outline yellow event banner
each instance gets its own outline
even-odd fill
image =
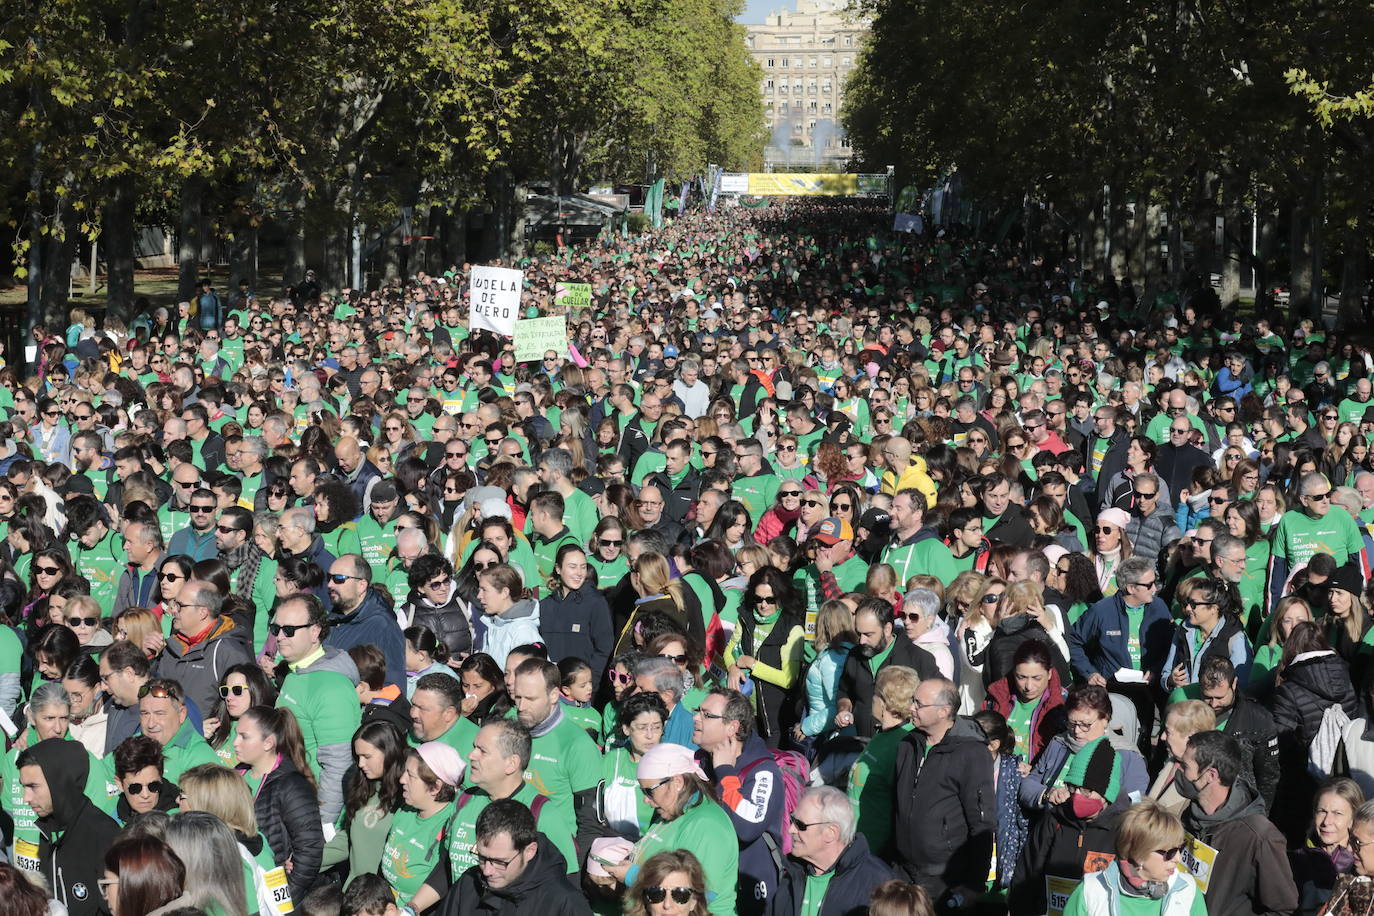
[[[758,196],[848,196],[886,192],[886,176],[849,173],[830,174],[824,173],[747,173],[747,194]]]

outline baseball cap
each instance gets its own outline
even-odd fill
[[[829,517],[819,523],[813,538],[824,545],[831,546],[843,540],[852,540],[854,536],[852,527],[847,520]]]
[[[379,480],[372,487],[368,495],[370,500],[376,502],[387,502],[396,499],[399,495],[397,484],[393,479],[388,478]]]
[[[679,358],[679,350],[676,346],[670,345],[663,348],[663,358],[666,359]]]

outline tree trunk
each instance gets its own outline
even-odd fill
[[[1290,318],[1309,314],[1314,285],[1313,266],[1313,221],[1308,199],[1299,199],[1294,201],[1290,217],[1290,271],[1289,302]]]
[[[229,275],[227,286],[229,291],[236,291],[241,281],[247,281],[250,290],[257,290],[258,232],[255,215],[257,184],[255,180],[249,179],[240,184],[236,198],[231,205],[229,217],[230,232],[232,237],[229,249]]]
[[[441,272],[450,266],[461,267],[468,259],[468,215],[465,209],[450,209],[444,211],[441,236],[443,244],[441,262],[436,268]]]
[[[75,254],[77,229],[76,221],[70,207],[63,205],[61,211],[51,223],[53,231],[43,239],[41,294],[42,316],[49,329],[61,334],[67,325],[72,262]]]
[[[1340,302],[1337,326],[1348,331],[1357,328],[1362,318],[1362,301],[1366,283],[1367,256],[1364,246],[1363,218],[1356,217],[1355,224],[1344,231]]]
[[[1177,184],[1171,192],[1169,211],[1168,242],[1168,276],[1170,285],[1174,290],[1182,287],[1186,268],[1184,254],[1184,223],[1182,201]]]
[[[134,274],[136,265],[135,254],[136,229],[135,216],[136,181],[134,176],[124,176],[111,182],[103,215],[101,241],[107,265],[107,314],[111,317],[118,317],[127,322],[132,316],[135,283]]]
[[[197,176],[185,180],[181,189],[178,252],[178,298],[183,301],[192,299],[197,287],[200,262],[203,252],[203,213],[205,181]]]
[[[307,264],[305,230],[305,200],[303,194],[297,200],[293,213],[288,222],[285,257],[283,272],[283,287],[290,287],[303,281]]]

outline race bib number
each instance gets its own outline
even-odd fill
[[[1077,880],[1053,876],[1046,876],[1046,888],[1047,916],[1062,916],[1070,896],[1081,882]]]
[[[41,875],[40,853],[38,844],[22,839],[16,839],[14,848],[15,864],[20,869]]]
[[[279,866],[273,869],[265,871],[263,875],[263,881],[267,892],[268,902],[271,907],[273,916],[284,916],[293,912],[294,908],[290,893],[287,876],[284,867]]]
[[[1206,895],[1217,856],[1218,850],[1189,835],[1186,840],[1178,865],[1179,870],[1192,876],[1197,883],[1200,892]]]

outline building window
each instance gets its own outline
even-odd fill
[[[803,102],[799,99],[793,101],[793,110],[799,112],[802,110]]]
[[[789,90],[789,86],[785,81],[778,86],[778,91],[783,94],[787,94]]]
[[[813,80],[808,82],[807,90],[809,94],[815,95],[817,91],[817,81]]]
[[[831,103],[827,102],[822,105],[822,112],[826,115],[831,115],[833,112],[833,107]],[[772,104],[771,102],[768,103],[770,110],[771,108]]]
[[[804,65],[803,59],[801,57],[793,59],[793,67],[801,69]]]
[[[822,82],[822,91],[828,93],[832,91],[832,80],[827,79]]]
[[[812,56],[809,60],[809,67],[815,69],[818,65],[818,58]]]
[[[789,59],[785,57],[781,59],[781,67],[786,68],[789,66]]]
[[[829,56],[825,56],[822,60],[822,64],[824,68],[829,68],[833,66],[833,57]]]
[[[769,68],[773,68],[775,65],[775,58],[768,58],[766,61],[766,66]]]
[[[803,83],[799,81],[794,84],[794,92],[799,95],[803,92]]]
[[[842,67],[846,67],[846,68],[851,66],[851,60],[852,60],[850,56],[845,56],[842,60]]]
[[[847,47],[853,47],[853,36],[848,34],[844,36],[844,45]]]
[[[771,93],[774,89],[775,84],[773,79],[770,78],[765,81],[765,88]]]

